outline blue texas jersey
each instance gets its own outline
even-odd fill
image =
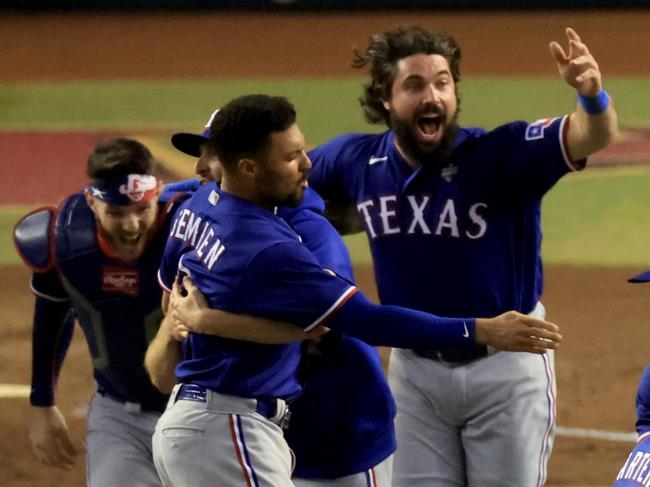
[[[387,458],[396,448],[394,426],[395,405],[384,375],[376,349],[355,338],[341,335],[333,331],[323,338],[316,354],[306,354],[301,365],[304,388],[302,395],[291,405],[292,417],[285,435],[290,446],[296,454],[294,476],[302,478],[337,478],[365,471]],[[345,244],[335,229],[323,215],[324,203],[318,194],[308,188],[303,203],[297,208],[280,208],[278,214],[290,224],[321,265],[353,283],[352,264]]]
[[[210,307],[237,313],[258,316],[295,324],[308,330],[321,323],[355,292],[356,288],[344,280],[323,269],[300,241],[299,237],[284,220],[267,210],[222,191],[212,182],[203,186],[177,211],[159,273],[161,284],[169,290],[178,269],[188,274],[206,297]],[[277,345],[262,345],[191,333],[184,343],[183,358],[176,371],[179,382],[199,384],[221,393],[256,398],[275,397],[291,399],[301,392],[297,372],[301,344]],[[184,249],[182,256],[178,258],[179,249]]]
[[[309,154],[313,164],[309,183],[327,200],[352,201],[365,225],[372,252],[379,294],[383,304],[395,304],[448,316],[492,316],[509,309],[530,312],[541,295],[543,278],[540,254],[540,200],[562,175],[573,169],[564,141],[569,121],[568,116],[533,123],[513,122],[486,133],[483,129],[460,129],[447,164],[413,168],[406,163],[395,147],[393,131],[380,134],[346,134],[314,149]],[[583,160],[575,168],[583,166]]]
[[[637,395],[636,404],[637,420],[636,427],[639,437],[636,446],[629,455],[626,462],[622,467],[618,475],[614,484],[615,487],[639,486],[650,487],[650,366],[647,366],[643,374]]]

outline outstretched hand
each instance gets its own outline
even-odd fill
[[[475,338],[477,343],[487,345],[502,351],[527,352],[541,354],[550,349],[557,349],[562,339],[558,328],[555,324],[514,311],[509,311],[494,318],[484,319],[476,319]]]
[[[30,410],[30,420],[29,437],[33,450],[40,462],[47,466],[65,470],[69,470],[73,464],[77,451],[71,440],[66,422],[57,406],[41,407],[32,406]]]
[[[554,41],[549,44],[550,50],[557,64],[561,76],[565,82],[576,89],[580,94],[590,97],[596,96],[602,88],[602,83],[601,74],[597,63],[589,51],[588,47],[582,41],[578,34],[571,28],[566,28],[566,34],[568,41],[568,54],[558,42]]]

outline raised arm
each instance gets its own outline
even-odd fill
[[[295,325],[252,316],[235,314],[220,310],[209,308],[204,296],[188,277],[184,277],[183,286],[187,292],[183,295],[175,283],[170,299],[171,314],[177,331],[181,333],[189,331],[196,333],[219,336],[225,338],[240,340],[263,344],[281,344],[315,338],[327,332],[327,328],[320,326],[307,332]]]
[[[568,53],[558,42],[552,41],[549,46],[563,80],[577,91],[578,97],[577,109],[572,113],[567,136],[567,147],[571,158],[575,161],[582,159],[595,152],[607,146],[617,134],[618,130],[617,115],[611,99],[603,87],[601,73],[599,67],[587,46],[573,29],[567,27],[566,34],[568,41]]]

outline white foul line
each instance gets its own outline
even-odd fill
[[[558,426],[556,429],[556,435],[561,436],[579,438],[587,438],[611,441],[626,442],[636,443],[638,436],[636,433],[628,433],[578,428],[571,428]]]
[[[14,384],[0,384],[0,398],[25,398],[29,397],[32,388],[28,385]]]

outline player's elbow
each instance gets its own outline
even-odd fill
[[[152,383],[161,393],[166,394],[170,394],[176,382],[175,375],[172,380],[167,376],[155,373],[147,369],[149,374],[150,379]]]

